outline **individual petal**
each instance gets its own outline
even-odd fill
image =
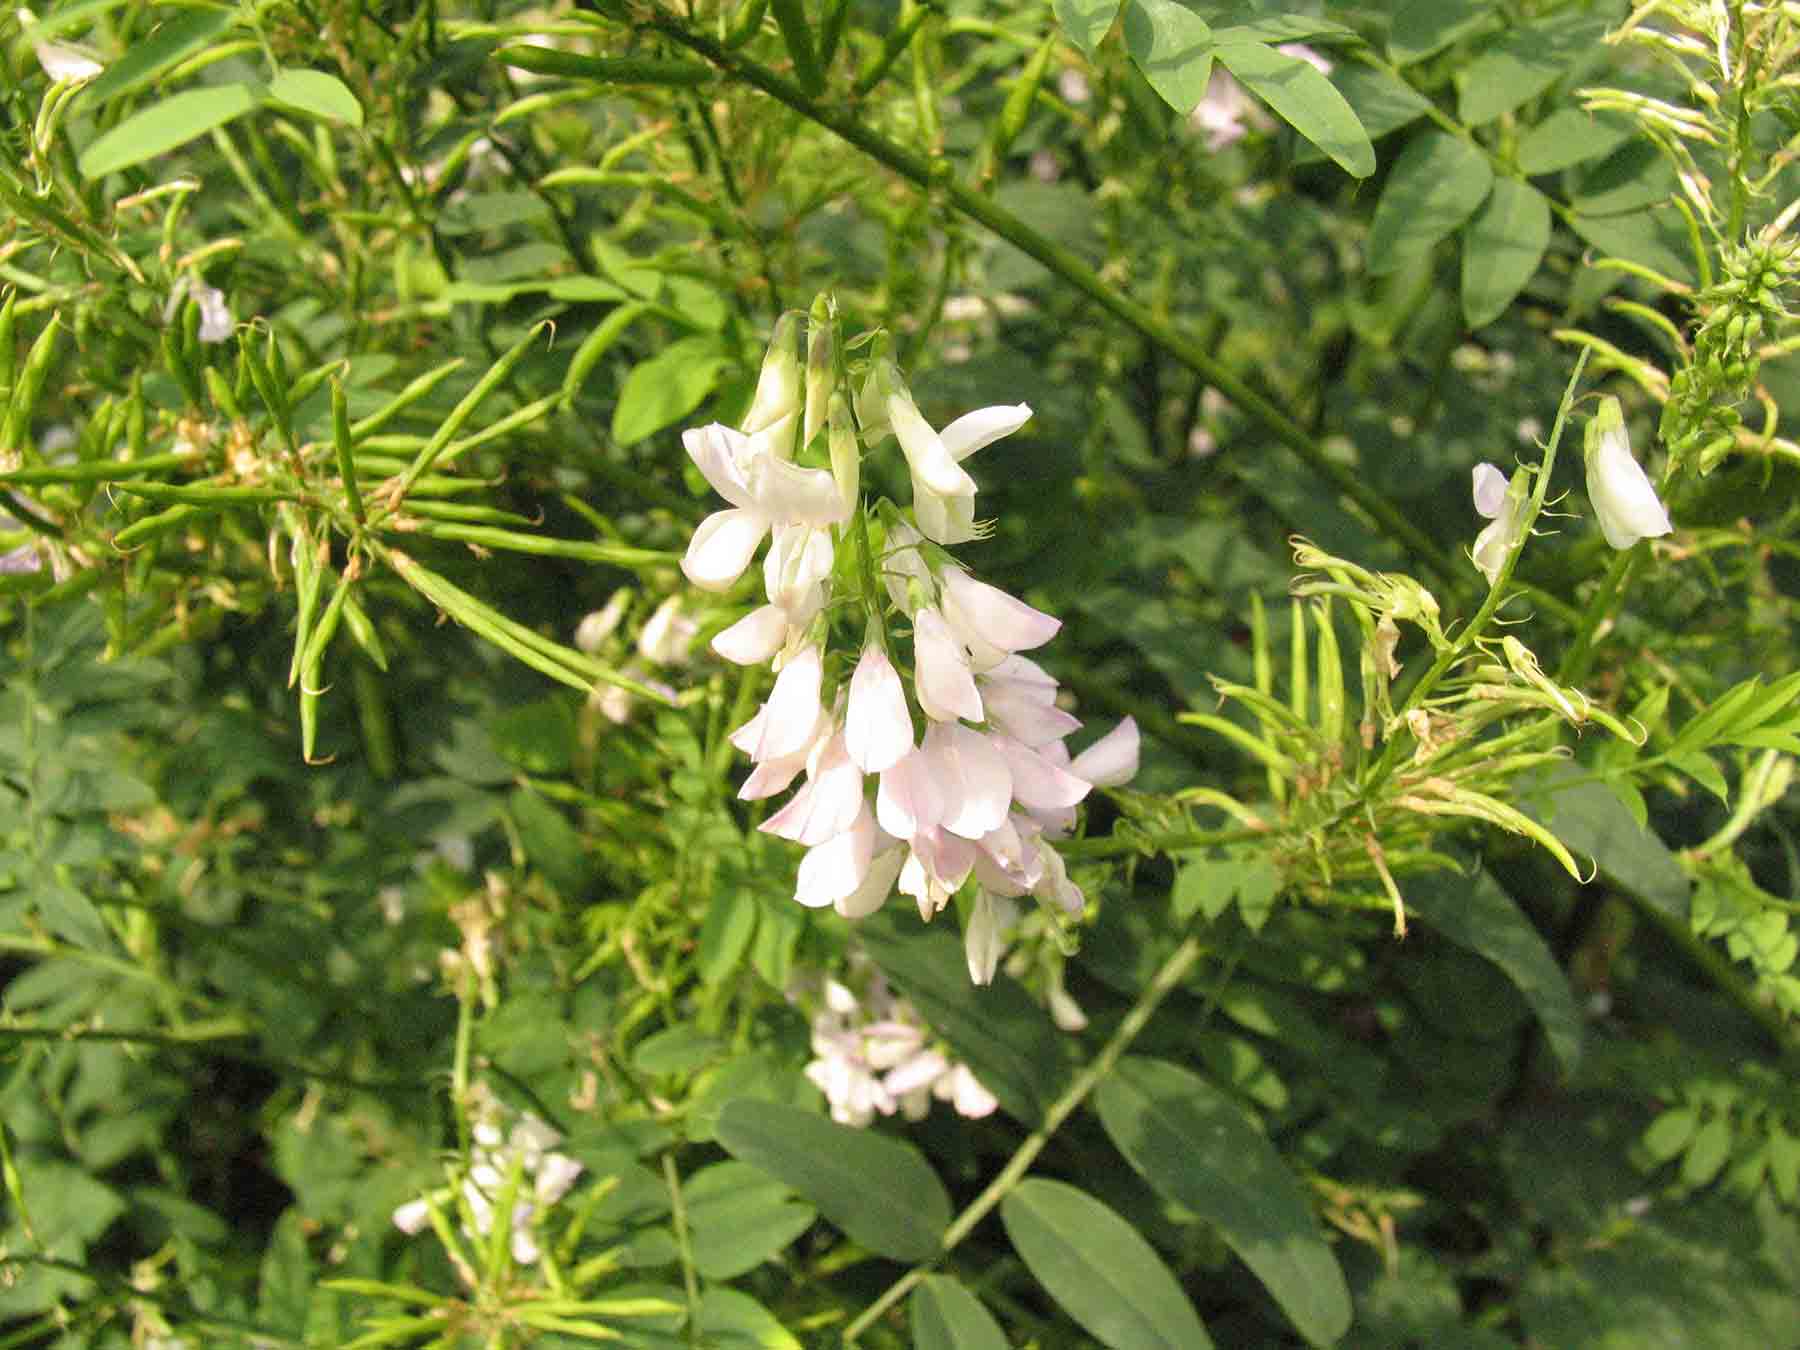
[[[41,67],[53,82],[89,80],[101,74],[105,68],[102,63],[72,45],[46,40],[34,43],[34,52]]]
[[[972,721],[983,721],[983,707],[964,648],[935,606],[922,606],[914,616],[915,688],[921,707],[928,717],[938,721],[947,721],[962,718]]]
[[[884,1071],[892,1069],[910,1060],[921,1052],[925,1037],[924,1029],[915,1021],[890,1018],[868,1023],[862,1027],[858,1039],[864,1061],[873,1069]]]
[[[747,475],[748,466],[760,455],[769,453],[765,444],[717,422],[698,428],[689,428],[683,432],[683,446],[710,485],[733,506],[742,509],[751,508],[753,499]]]
[[[1672,532],[1671,520],[1644,471],[1632,455],[1618,400],[1608,396],[1588,429],[1585,450],[1588,494],[1608,544],[1617,551],[1631,548],[1642,538],[1663,536]]]
[[[809,746],[814,739],[821,712],[820,695],[822,660],[820,649],[815,645],[807,645],[789,661],[778,676],[762,713],[763,723],[755,748],[748,752],[753,761],[759,762],[792,754]]]
[[[1519,470],[1512,481],[1507,482],[1490,524],[1479,533],[1471,550],[1472,561],[1488,580],[1490,587],[1497,583],[1501,571],[1514,548],[1518,545],[1530,490],[1527,471]],[[1478,485],[1476,506],[1479,511],[1485,503],[1483,499],[1491,496],[1489,480]]]
[[[799,867],[795,897],[800,904],[813,908],[832,906],[856,894],[868,878],[877,831],[873,820],[865,806],[850,827],[834,837],[809,848]]]
[[[850,681],[846,710],[845,739],[850,757],[865,773],[882,773],[914,749],[913,726],[901,679],[880,644],[872,642],[865,647]]]
[[[957,1113],[967,1118],[981,1118],[993,1113],[999,1106],[997,1098],[982,1085],[966,1064],[955,1064],[949,1075],[934,1085],[934,1095],[950,1101]]]
[[[764,561],[765,592],[770,603],[781,607],[788,614],[789,622],[795,628],[804,627],[823,607],[826,596],[826,583],[831,575],[834,553],[829,532],[811,525],[776,525],[771,547]]]
[[[568,1156],[553,1152],[544,1155],[535,1174],[534,1191],[537,1201],[546,1206],[553,1204],[564,1196],[583,1172],[583,1164]]]
[[[988,736],[959,724],[938,722],[927,730],[921,750],[944,793],[945,804],[941,822],[943,828],[964,839],[977,840],[1004,823],[1016,788],[1008,757]]]
[[[785,311],[777,320],[760,371],[752,403],[741,424],[742,432],[753,434],[766,431],[785,419],[792,419],[804,404],[804,371],[797,353],[797,339],[804,316],[799,310]]]
[[[227,340],[234,331],[233,319],[222,291],[217,288],[196,282],[190,290],[200,310],[200,320],[196,335],[201,342],[215,344]]]
[[[945,793],[936,778],[931,763],[921,751],[914,750],[881,774],[876,801],[876,816],[882,828],[897,839],[909,839],[940,824],[945,806]]]
[[[1135,777],[1138,771],[1140,755],[1140,735],[1134,719],[1128,715],[1111,731],[1089,746],[1070,763],[1069,771],[1077,777],[1099,787],[1121,786]]]
[[[1503,505],[1500,514],[1478,534],[1471,551],[1474,563],[1487,579],[1491,587],[1496,583],[1514,542],[1517,524],[1516,513]]]
[[[712,639],[711,648],[720,657],[739,665],[755,665],[767,662],[779,651],[786,638],[789,626],[787,613],[777,605],[769,604],[760,607],[719,633]]]
[[[1055,681],[1027,658],[1011,655],[976,678],[988,723],[1024,744],[1037,748],[1058,741],[1081,727],[1081,721],[1056,705],[1058,687]]]
[[[974,524],[974,495],[947,495],[934,493],[915,477],[913,481],[913,511],[922,532],[929,538],[943,545],[951,546],[977,539],[981,533]]]
[[[946,567],[941,571],[941,605],[946,620],[959,639],[969,646],[975,670],[985,670],[999,664],[1006,654],[1035,648],[1049,641],[1060,629],[1061,621],[988,584],[976,580],[958,568]]]
[[[850,515],[831,470],[806,468],[767,454],[752,465],[748,477],[756,508],[773,522],[800,523],[821,527],[842,523]]]
[[[1483,518],[1493,519],[1498,515],[1503,505],[1508,484],[1507,476],[1494,464],[1484,461],[1474,467],[1472,473],[1474,507]]]
[[[1055,904],[1069,914],[1079,914],[1085,906],[1085,897],[1081,889],[1070,880],[1063,860],[1054,848],[1045,846],[1040,851],[1044,865],[1043,877],[1032,893],[1038,898]]]
[[[994,897],[985,890],[979,890],[965,932],[965,956],[971,982],[979,987],[991,984],[996,968],[1007,947],[1007,934],[1017,918],[1017,908],[1008,900]]]
[[[816,766],[807,785],[785,806],[758,826],[762,830],[812,848],[850,829],[861,813],[866,813],[862,788],[863,774],[846,753],[841,733],[827,739],[817,754]]]
[[[422,1231],[429,1218],[429,1208],[425,1200],[417,1199],[401,1205],[393,1211],[392,1221],[401,1231],[409,1235],[414,1235]]]
[[[974,869],[977,880],[987,889],[997,895],[1013,897],[1030,893],[1042,877],[1042,865],[1036,840],[1038,832],[1024,816],[1012,815],[1005,822],[978,841]]]
[[[895,1097],[902,1097],[922,1089],[928,1089],[950,1070],[950,1062],[940,1053],[933,1050],[921,1050],[890,1070],[883,1078],[883,1087]]]
[[[996,734],[985,739],[1001,758],[1008,771],[1013,797],[1029,812],[1050,812],[1066,810],[1083,800],[1091,789],[1090,781],[1056,765],[1032,749],[1004,735]]]
[[[896,842],[884,849],[879,846],[884,835],[878,830],[876,851],[863,880],[852,894],[835,903],[836,911],[846,919],[859,919],[878,911],[894,891],[896,879],[909,853],[907,849]]]
[[[941,910],[955,892],[966,880],[973,867],[977,850],[972,843],[936,827],[913,836],[908,856],[900,871],[897,888],[915,899],[922,919],[928,920]]]
[[[940,434],[940,439],[952,458],[959,462],[973,453],[1019,429],[1033,414],[1028,404],[1001,405],[979,409],[964,415],[947,425]]]
[[[692,584],[702,589],[717,592],[727,590],[741,577],[768,528],[767,520],[753,511],[738,509],[727,509],[708,516],[695,531],[681,563],[682,570]]]

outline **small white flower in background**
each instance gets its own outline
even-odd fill
[[[1303,43],[1291,42],[1277,45],[1276,50],[1281,53],[1304,61],[1311,65],[1323,75],[1329,75],[1334,67],[1331,61]]]
[[[645,660],[656,665],[683,665],[687,663],[691,644],[699,629],[697,621],[683,614],[679,597],[671,596],[662,603],[645,624],[638,637],[638,652]]]
[[[1234,77],[1220,65],[1214,65],[1205,94],[1188,118],[1189,128],[1203,135],[1206,148],[1210,153],[1217,153],[1236,143],[1252,128],[1266,126],[1266,116]]]
[[[94,78],[103,72],[105,66],[90,53],[78,46],[44,38],[32,38],[34,52],[42,70],[55,82],[80,82]],[[15,14],[21,27],[29,38],[37,25],[36,16],[28,8],[18,8]]]
[[[234,332],[234,322],[223,292],[190,275],[184,275],[177,282],[165,306],[163,319],[166,324],[176,315],[184,298],[192,296],[200,310],[200,321],[197,335],[200,341],[212,344],[226,341]]]
[[[523,1266],[536,1263],[541,1253],[531,1229],[533,1219],[562,1198],[572,1187],[584,1169],[580,1161],[552,1151],[562,1136],[529,1112],[519,1116],[508,1133],[503,1133],[497,1120],[500,1108],[495,1106],[472,1129],[474,1145],[460,1194],[475,1224],[471,1239],[486,1235],[493,1227],[495,1207],[516,1162],[523,1180],[515,1199],[510,1219],[510,1246],[514,1260]],[[392,1215],[394,1224],[409,1236],[420,1232],[429,1220],[429,1204],[423,1197],[399,1206]],[[439,1194],[440,1203],[448,1201],[449,1195]]]
[[[606,640],[617,628],[630,604],[632,592],[627,588],[620,588],[613,593],[605,607],[584,616],[577,627],[574,637],[575,646],[586,655],[598,655]]]
[[[1618,399],[1610,396],[1602,399],[1599,411],[1586,428],[1585,457],[1588,494],[1608,544],[1616,550],[1628,549],[1644,538],[1665,536],[1672,531],[1671,521],[1642,467],[1632,455]]]
[[[1492,522],[1478,535],[1472,550],[1474,564],[1488,579],[1490,586],[1495,584],[1507,557],[1517,541],[1518,531],[1526,496],[1524,479],[1514,488],[1499,468],[1490,462],[1484,462],[1474,467],[1472,478],[1474,505],[1478,513]]]
[[[968,1068],[929,1043],[930,1032],[910,1002],[893,994],[879,970],[853,956],[853,979],[864,988],[860,997],[837,980],[825,980],[820,1008],[811,1021],[813,1058],[803,1072],[826,1097],[833,1120],[861,1128],[878,1116],[903,1113],[910,1120],[922,1119],[932,1098],[949,1102],[962,1115],[973,1118],[991,1114],[999,1104]]]

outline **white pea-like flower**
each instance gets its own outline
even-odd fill
[[[1478,535],[1472,550],[1473,562],[1493,586],[1498,579],[1501,570],[1517,539],[1526,497],[1526,483],[1522,475],[1515,490],[1499,467],[1484,461],[1473,469],[1473,495],[1476,512],[1492,522]]]
[[[1673,530],[1669,516],[1644,471],[1633,456],[1623,422],[1621,406],[1616,397],[1603,398],[1599,412],[1586,429],[1585,454],[1588,494],[1608,544],[1616,550],[1629,549],[1642,538],[1666,536]]]

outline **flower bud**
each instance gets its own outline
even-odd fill
[[[787,311],[777,320],[760,372],[752,404],[738,428],[749,436],[767,431],[802,411],[804,379],[796,349],[802,314],[798,311]],[[791,450],[791,436],[774,436],[777,455]]]

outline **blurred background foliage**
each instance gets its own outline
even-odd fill
[[[1649,746],[1544,722],[1574,758],[1511,780],[1508,800],[1579,858],[1572,877],[1529,837],[1434,816],[1415,842],[1457,866],[1405,876],[1406,940],[1369,862],[1316,873],[1301,842],[1215,829],[1218,793],[1276,823],[1307,795],[1186,711],[1265,730],[1213,683],[1271,689],[1319,725],[1322,634],[1289,604],[1291,538],[1430,588],[1450,629],[1483,607],[1466,485],[1475,462],[1538,461],[1579,349],[1591,388],[1619,394],[1641,459],[1741,251],[1796,197],[1793,25],[1773,4],[1459,0],[1346,3],[739,3],[169,5],[94,0],[0,21],[0,669],[0,1095],[6,1188],[0,1344],[632,1344],[1105,1345],[1764,1346],[1791,1336],[1800,1281],[1800,1097],[1793,1085],[1794,736],[1795,460],[1778,231],[1764,327],[1717,361],[1705,453],[1665,481],[1678,532],[1621,570],[1586,519],[1571,443],[1507,611],[1544,668],[1647,731]],[[982,403],[1029,401],[1031,423],[976,463],[993,536],[967,550],[986,578],[1065,620],[1044,660],[1092,721],[1135,714],[1146,739],[1134,792],[1093,804],[1074,865],[1092,900],[1074,956],[1032,931],[991,990],[967,986],[960,943],[892,911],[852,927],[792,903],[795,851],[755,830],[726,740],[762,690],[704,650],[749,595],[694,596],[675,565],[709,495],[678,445],[682,426],[742,415],[775,316],[830,290],[848,331],[881,330],[934,426]],[[807,1078],[810,1000],[856,945],[1001,1100],[1000,1115],[829,1127]],[[567,1195],[546,1196],[540,1155],[490,1142],[534,1116],[583,1172]],[[489,1200],[537,1235],[531,1262],[475,1221],[461,1180],[486,1147]],[[1724,120],[1729,141],[1681,140],[1597,87]],[[1603,39],[1628,20],[1700,38],[1698,56]],[[639,637],[670,597],[694,629],[679,656]],[[904,498],[893,454],[864,461],[865,486]],[[1718,22],[1728,81],[1693,92]],[[403,1233],[394,1211],[433,1194],[429,1230]],[[1344,605],[1321,622],[1354,654],[1363,639]],[[1398,652],[1415,679],[1431,650],[1409,631]]]

